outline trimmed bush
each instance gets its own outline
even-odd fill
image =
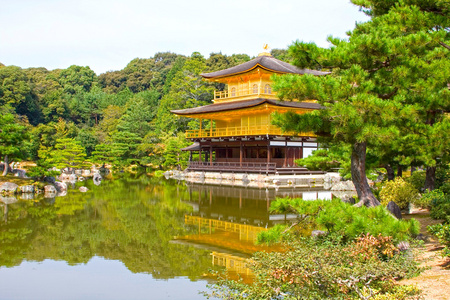
[[[412,184],[407,182],[400,177],[394,179],[396,180],[386,182],[383,186],[382,190],[380,192],[380,196],[381,204],[385,206],[391,201],[393,201],[402,209],[406,209],[410,203],[414,203],[420,196],[418,191]]]
[[[406,181],[414,186],[418,191],[422,191],[424,188],[425,183],[426,173],[425,171],[414,171],[411,176],[406,179]]]
[[[433,234],[437,236],[441,244],[445,245],[445,247],[443,251],[443,255],[450,256],[450,224],[446,223],[448,224],[438,224],[430,226],[428,226],[428,230]]]
[[[446,220],[450,223],[450,194],[446,194],[444,193],[440,190],[435,190],[426,194],[430,198],[431,204],[430,216],[435,219],[441,219]]]
[[[382,235],[385,236],[391,236],[395,242],[407,240],[415,236],[419,233],[420,226],[417,220],[413,219],[409,220],[397,220],[384,206],[370,207],[356,207],[348,203],[342,202],[340,199],[307,201],[300,199],[278,199],[271,204],[271,212],[284,213],[277,210],[281,208],[284,211],[295,211],[299,216],[298,225],[291,228],[290,232],[298,235],[302,234],[301,230],[305,228],[305,223],[307,223],[307,228],[311,228],[325,230],[329,233],[341,236],[346,241],[350,241],[355,239],[364,234],[369,233],[374,236]],[[259,242],[264,242],[268,243],[277,240],[273,237],[284,230],[277,228],[276,232],[270,233],[260,237]]]

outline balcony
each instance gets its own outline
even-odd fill
[[[218,103],[226,101],[233,101],[250,99],[261,98],[278,99],[275,92],[272,91],[270,86],[265,88],[243,89],[234,89],[223,91],[214,91],[214,103]]]
[[[258,125],[254,126],[241,126],[237,127],[215,128],[210,129],[190,130],[186,130],[186,138],[202,138],[225,137],[245,136],[266,135],[293,136],[316,136],[312,133],[301,133],[283,132],[280,128],[273,125]]]

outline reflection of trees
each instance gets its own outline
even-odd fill
[[[46,203],[44,200],[36,202],[20,202],[9,205],[8,223],[1,224],[0,239],[1,245],[0,266],[10,266],[19,264],[23,259],[41,261],[47,258],[66,261],[70,264],[87,263],[93,255],[120,260],[133,272],[147,272],[158,278],[168,278],[176,276],[188,276],[192,279],[198,278],[210,268],[211,260],[207,250],[170,243],[174,236],[191,233],[184,224],[184,214],[189,213],[192,207],[180,201],[180,197],[186,192],[185,187],[169,184],[165,181],[161,184],[153,178],[142,176],[138,178],[123,178],[119,180],[105,181],[97,187],[90,182],[86,182],[91,193],[69,192],[67,196],[56,198],[55,204]]]

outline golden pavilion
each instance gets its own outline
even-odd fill
[[[271,75],[294,74],[311,74],[319,76],[329,73],[306,69],[301,69],[275,58],[268,53],[261,53],[258,57],[237,66],[210,73],[200,74],[205,80],[225,84],[224,91],[214,91],[213,104],[192,108],[172,111],[175,115],[198,119],[200,126],[198,130],[188,130],[185,136],[195,143],[183,150],[191,152],[188,170],[193,171],[231,172],[292,174],[313,173],[304,168],[300,168],[295,165],[295,160],[310,155],[313,150],[317,149],[316,137],[311,133],[288,133],[271,124],[272,116],[274,112],[284,113],[290,111],[301,114],[312,110],[321,109],[320,105],[312,101],[301,102],[297,101],[280,101],[272,88]],[[199,153],[198,160],[192,161],[192,152]],[[207,119],[210,128],[202,128],[202,124]]]

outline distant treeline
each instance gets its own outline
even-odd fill
[[[215,84],[204,81],[199,74],[227,68],[249,61],[251,57],[245,54],[224,55],[220,53],[212,53],[207,59],[196,51],[189,57],[169,52],[157,53],[152,58],[135,58],[122,70],[103,73],[98,76],[87,66],[71,66],[66,69],[48,70],[44,68],[33,68],[23,69],[19,67],[0,64],[0,102],[2,115],[14,115],[15,122],[25,127],[29,135],[20,147],[22,159],[39,160],[57,146],[57,141],[70,139],[82,147],[87,159],[100,163],[147,165],[157,167],[172,167],[178,164],[180,157],[179,149],[187,144],[183,134],[187,129],[196,129],[199,124],[188,119],[176,117],[169,111],[173,109],[181,109],[210,104],[213,97],[213,90],[223,90],[223,84]],[[280,59],[287,59],[286,51],[274,49],[271,53]]]

